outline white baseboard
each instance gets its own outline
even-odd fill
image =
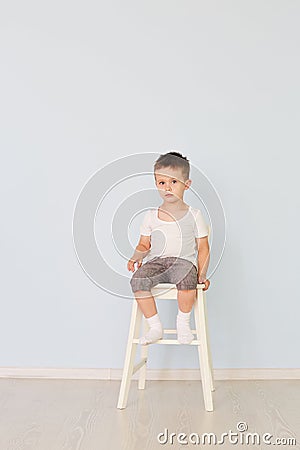
[[[78,379],[117,380],[121,380],[122,374],[122,369],[72,368],[11,367],[0,367],[0,378],[23,378],[68,379]],[[214,368],[214,380],[236,380],[271,379],[275,380],[288,379],[300,379],[300,368]],[[200,369],[147,369],[146,380],[200,380]],[[137,371],[131,379],[138,379],[139,374]]]

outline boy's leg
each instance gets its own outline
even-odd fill
[[[185,289],[179,290],[178,288],[178,297],[177,295],[178,301],[178,306],[180,311],[186,313],[187,313],[191,312],[194,302],[196,298],[196,289]]]
[[[140,290],[134,292],[135,297],[137,302],[138,302],[140,308],[146,319],[147,318],[151,317],[156,314],[157,314],[157,310],[156,305],[154,298],[151,293],[151,291],[144,291]]]
[[[178,303],[178,312],[176,321],[177,327],[177,338],[179,343],[184,344],[189,344],[194,340],[194,336],[190,328],[190,317],[193,305],[196,299],[197,277],[197,267],[190,261],[181,258],[177,258],[172,267],[172,281],[175,280],[178,293],[177,295]]]
[[[193,334],[190,327],[190,321],[191,313],[196,297],[196,293],[197,293],[196,289],[178,289],[178,293],[177,297],[178,301],[178,312],[176,320],[177,334],[177,339],[180,344],[190,344],[194,338]]]
[[[189,290],[178,290],[178,308],[179,308],[177,317],[176,321],[177,331],[177,338],[179,343],[184,344],[189,344],[193,341],[194,337],[193,333],[191,332],[190,325],[190,318],[191,312],[195,299],[196,293],[196,289],[191,289]]]
[[[165,267],[163,258],[157,258],[151,260],[142,265],[133,275],[130,282],[137,302],[150,328],[148,332],[140,340],[141,345],[146,345],[154,342],[163,337],[163,328],[157,311],[156,304],[151,292],[151,287],[159,283],[164,281],[164,277]]]
[[[143,314],[144,314],[145,318],[148,323],[149,327],[149,331],[145,335],[140,338],[140,344],[147,345],[155,342],[163,337],[163,329],[162,324],[158,315],[155,301],[150,291],[144,291],[140,290],[134,292],[135,297]]]

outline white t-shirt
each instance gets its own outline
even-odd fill
[[[157,257],[170,257],[170,256],[183,258],[189,260],[197,266],[197,246],[195,238],[199,238],[208,236],[208,227],[204,220],[200,210],[189,206],[187,212],[182,218],[175,221],[165,221],[158,218],[158,207],[147,210],[144,216],[142,224],[140,226],[140,232],[142,235],[151,236],[151,249],[144,259],[145,262]]]

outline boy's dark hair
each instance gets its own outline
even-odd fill
[[[184,177],[184,181],[185,181],[190,178],[189,177],[190,167],[189,160],[184,156],[180,153],[176,152],[169,152],[167,153],[159,156],[159,158],[155,161],[154,168],[154,172],[162,168],[171,167],[176,169],[179,168],[181,169]]]

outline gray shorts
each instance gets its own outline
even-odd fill
[[[145,263],[138,269],[134,272],[130,281],[131,287],[133,292],[141,290],[146,291],[150,291],[152,287],[153,287],[160,283],[167,283],[176,284],[177,290],[183,290],[196,289],[198,280],[197,271],[198,273],[197,267],[192,262],[182,258],[176,257],[156,257]]]

